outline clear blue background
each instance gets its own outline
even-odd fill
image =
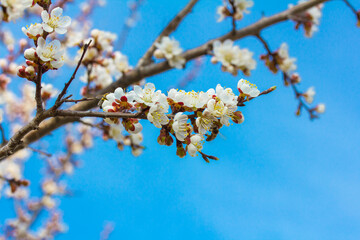
[[[57,238],[62,239],[98,239],[105,221],[115,222],[115,230],[110,239],[312,239],[360,239],[360,151],[359,144],[360,96],[359,85],[360,67],[360,29],[355,27],[356,21],[354,16],[341,1],[332,1],[325,6],[319,32],[310,39],[305,39],[303,31],[294,31],[294,23],[290,22],[278,24],[264,31],[263,35],[275,50],[283,42],[288,42],[291,55],[298,58],[298,69],[303,79],[300,87],[304,90],[313,85],[318,92],[315,101],[327,103],[327,111],[319,120],[310,121],[305,113],[301,118],[295,117],[296,101],[290,88],[283,87],[280,75],[273,75],[258,60],[258,67],[248,79],[263,90],[277,84],[278,89],[271,94],[254,100],[242,109],[246,119],[243,124],[221,129],[221,137],[205,145],[204,152],[220,157],[219,161],[208,164],[199,157],[179,159],[175,154],[175,147],[160,146],[155,142],[160,130],[144,122],[145,150],[143,155],[137,158],[132,157],[129,150],[118,151],[113,141],[96,140],[96,148],[89,150],[82,158],[84,165],[67,182],[76,195],[62,200],[60,208],[64,211],[64,219],[69,227],[68,233]],[[141,19],[131,33],[122,51],[129,56],[131,64],[135,64],[166,24],[189,1],[185,0],[174,1],[148,0],[141,8]],[[230,21],[216,23],[215,11],[221,0],[201,1],[173,35],[185,49],[193,48],[212,38],[222,35],[230,30]],[[108,0],[107,6],[96,10],[94,17],[94,27],[119,33],[128,12],[125,1]],[[185,89],[205,90],[219,83],[235,89],[238,78],[221,72],[219,65],[212,65],[207,58],[199,77]],[[257,0],[251,14],[238,24],[240,28],[258,20],[263,12],[268,16],[285,9],[291,1],[279,0],[275,1]],[[169,85],[175,85],[190,68],[191,62],[185,71],[175,70],[147,79],[165,92]],[[265,50],[255,38],[247,38],[236,42],[242,47],[248,48],[255,52],[257,59]],[[37,180],[42,163],[33,157],[27,164],[26,177]],[[12,215],[7,202],[1,200],[0,220]],[[48,139],[48,141],[62,141],[58,133]],[[78,92],[75,84],[71,91]]]

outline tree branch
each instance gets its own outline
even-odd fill
[[[36,115],[38,115],[42,113],[44,111],[43,106],[41,94],[41,90],[42,86],[41,87],[42,75],[42,70],[43,70],[41,65],[39,65],[38,68],[37,78],[35,83],[36,87],[35,97],[37,109],[36,111]]]
[[[62,91],[58,96],[53,107],[53,109],[56,109],[60,107],[63,102],[63,98],[67,91],[67,90],[72,82],[75,78],[84,57],[90,44],[91,44],[92,40],[90,40],[89,43],[88,43],[84,45],[84,49],[80,59],[73,73],[73,74],[70,79],[65,85]]]
[[[264,17],[257,22],[246,27],[236,31],[234,35],[231,32],[216,39],[211,40],[204,44],[196,48],[186,51],[182,56],[188,61],[203,55],[206,55],[212,44],[216,40],[222,41],[226,39],[237,40],[248,36],[255,35],[264,29],[275,24],[288,20],[293,15],[303,12],[308,9],[325,2],[329,0],[310,0],[310,1],[297,5],[280,13],[274,15],[270,17]],[[41,123],[37,131],[27,132],[28,134],[23,138],[23,142],[19,143],[19,141],[23,136],[24,132],[20,133],[21,138],[11,144],[11,146],[5,146],[0,149],[0,160],[23,148],[28,144],[34,142],[47,135],[62,125],[76,121],[78,117],[55,117]],[[103,89],[96,93],[98,95],[113,91],[118,87],[126,87],[137,82],[146,77],[149,77],[171,69],[171,68],[166,61],[155,64],[151,64],[147,66],[141,66],[126,74],[121,78],[104,89]],[[81,102],[71,107],[69,110],[80,111],[85,111],[97,106],[98,100]]]

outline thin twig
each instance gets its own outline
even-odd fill
[[[351,10],[358,18],[358,13],[355,7],[347,0],[343,0],[343,1]]]
[[[296,85],[292,82],[290,77],[286,72],[282,71],[283,77],[286,83],[289,83],[291,86],[296,98],[299,102],[299,106],[305,108],[309,114],[311,119],[317,118],[317,116],[313,114],[313,110],[309,107],[305,101],[303,100],[301,92],[297,89]],[[272,60],[277,68],[278,68],[279,65],[275,57],[274,58],[274,54],[271,50],[268,43],[267,42],[260,34],[255,34],[256,38],[262,43],[267,52],[270,57],[271,55]]]
[[[62,91],[58,96],[56,100],[53,108],[56,109],[62,104],[62,99],[66,93],[70,85],[75,78],[84,57],[88,48],[92,41],[91,39],[89,42],[90,43],[85,44],[84,47],[83,52],[79,61],[73,73],[73,74],[70,79],[65,85]]]
[[[41,150],[36,149],[32,147],[28,146],[27,148],[34,152],[38,153],[47,157],[51,157],[53,155],[48,153],[47,153]]]
[[[42,86],[41,85],[42,77],[42,73],[43,69],[41,65],[38,66],[37,78],[35,83],[36,85],[36,90],[35,97],[37,109],[36,114],[38,115],[42,113],[44,111],[43,106],[41,94],[41,90]]]
[[[2,139],[1,146],[5,145],[8,141],[7,141],[4,128],[3,127],[1,123],[0,125],[1,139]]]

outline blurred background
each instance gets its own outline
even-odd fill
[[[200,157],[177,158],[175,147],[160,146],[156,140],[160,130],[143,121],[145,153],[136,158],[132,156],[129,149],[118,150],[114,141],[104,141],[100,138],[96,139],[95,147],[81,156],[83,166],[67,179],[67,183],[74,193],[72,197],[62,198],[60,208],[64,213],[64,221],[69,227],[67,235],[59,235],[58,239],[97,239],[107,221],[113,223],[115,228],[110,239],[325,239],[360,239],[360,127],[360,93],[359,88],[360,64],[360,29],[356,27],[356,18],[341,1],[330,1],[324,8],[319,31],[310,39],[305,38],[303,30],[295,31],[293,22],[282,23],[265,30],[262,34],[274,51],[283,42],[288,42],[290,55],[297,58],[298,71],[302,77],[301,90],[314,86],[317,92],[315,103],[324,102],[327,107],[326,112],[319,120],[310,121],[306,112],[300,117],[295,116],[297,102],[291,89],[283,86],[281,74],[273,75],[258,58],[265,52],[258,40],[252,37],[237,41],[238,46],[255,52],[257,67],[247,79],[263,90],[275,85],[278,89],[270,94],[251,101],[242,110],[246,119],[243,124],[221,129],[221,135],[214,141],[205,144],[204,152],[221,158],[208,164]],[[188,0],[169,1],[157,0],[146,0],[139,9],[140,16],[135,27],[131,29],[121,51],[129,57],[130,64],[134,65],[169,21],[187,4]],[[231,30],[230,18],[217,24],[216,7],[222,4],[221,0],[205,1],[201,0],[172,36],[179,40],[183,49],[192,49]],[[241,74],[237,77],[221,72],[219,64],[213,65],[206,56],[196,78],[186,86],[184,90],[206,90],[219,84],[235,89]],[[129,13],[126,1],[107,0],[107,5],[94,11],[94,27],[119,34]],[[280,0],[274,1],[256,0],[252,12],[237,24],[239,28],[259,20],[262,15],[269,16],[286,9],[292,1]],[[165,92],[172,86],[176,86],[193,67],[194,61],[188,64],[186,70],[172,70],[157,76],[146,79]],[[37,191],[36,181],[41,178],[42,161],[35,156],[26,162],[25,177],[33,182],[30,189]],[[14,216],[11,202],[1,198],[0,220]],[[62,142],[62,133],[58,131],[45,139],[49,142],[48,151],[59,152],[57,142]],[[54,85],[60,88],[71,73],[71,67],[63,79],[57,79]],[[74,3],[65,10],[65,15],[70,15],[79,5]],[[72,86],[70,91],[77,93],[83,84],[79,81]],[[20,30],[22,25],[15,24]]]

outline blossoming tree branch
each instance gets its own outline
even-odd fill
[[[67,7],[71,0],[0,0],[0,39],[6,49],[0,54],[0,128],[2,140],[0,150],[0,193],[17,202],[16,209],[17,217],[6,222],[3,236],[19,239],[48,239],[66,230],[57,207],[56,197],[68,194],[67,187],[60,182],[63,177],[71,173],[78,164],[77,157],[86,149],[93,147],[93,139],[101,136],[106,140],[110,139],[121,149],[128,146],[136,157],[143,153],[142,138],[142,124],[147,121],[158,130],[157,141],[160,145],[172,146],[174,153],[180,157],[189,156],[201,158],[207,162],[219,159],[205,151],[206,142],[215,140],[223,127],[234,127],[231,123],[240,124],[246,120],[240,108],[251,106],[250,102],[271,93],[277,88],[273,86],[260,90],[246,79],[256,68],[258,58],[274,73],[281,73],[283,83],[290,88],[298,102],[296,114],[307,113],[312,120],[325,112],[325,105],[321,103],[313,104],[315,92],[313,86],[304,91],[297,86],[302,79],[300,73],[296,72],[296,58],[289,54],[290,47],[285,43],[271,47],[262,34],[264,29],[284,21],[293,21],[296,30],[303,31],[305,36],[309,38],[318,31],[323,8],[328,0],[315,0],[301,1],[296,5],[289,5],[287,9],[272,16],[263,17],[256,22],[243,28],[238,28],[238,23],[249,14],[254,2],[249,0],[227,0],[219,1],[220,6],[214,10],[219,22],[230,19],[231,31],[215,39],[211,39],[196,48],[184,50],[181,45],[171,34],[180,26],[183,19],[189,15],[199,0],[191,0],[169,23],[133,67],[129,63],[126,55],[118,50],[116,44],[117,34],[91,28],[91,15],[94,9],[105,4],[105,0],[91,0],[82,4],[76,17],[67,16]],[[175,68],[180,71],[186,67],[187,63],[203,56],[208,56],[215,67],[219,67],[224,73],[242,77],[229,88],[223,87],[221,82],[212,88],[196,92],[172,88],[167,93],[157,89],[155,84],[144,79]],[[36,154],[47,162],[45,177],[41,183],[42,197],[31,198],[28,188],[30,182],[23,177],[24,161],[32,154]],[[36,147],[42,138],[63,127],[66,133],[65,152],[58,154],[50,153]],[[264,54],[256,58],[251,50],[239,46],[235,41],[246,37],[253,37],[264,47]],[[125,42],[127,33],[136,22],[137,11],[143,1],[139,0],[131,6],[130,13],[120,37],[120,46]],[[73,68],[73,73],[60,89],[56,89],[51,83],[64,65]],[[8,22],[26,23],[21,28],[23,36],[20,40],[6,27]],[[34,223],[43,210],[51,213],[47,223],[34,231]],[[347,0],[342,0],[354,15],[354,20],[360,26],[360,12]],[[82,81],[81,93],[69,91],[71,84]],[[21,86],[21,94],[14,91],[10,84]],[[37,19],[34,23],[29,20]]]

